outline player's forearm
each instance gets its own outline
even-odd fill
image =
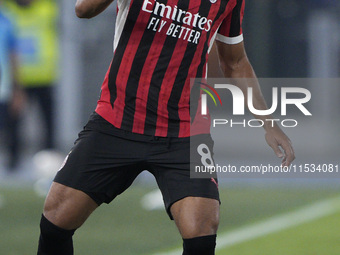
[[[77,16],[80,18],[91,18],[98,15],[99,14],[105,10],[113,1],[114,0],[77,0],[75,7],[75,11]]]

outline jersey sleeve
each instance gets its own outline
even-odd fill
[[[242,22],[244,14],[245,2],[245,0],[236,0],[236,3],[234,7],[222,22],[219,28],[216,36],[216,40],[229,44],[237,44],[243,41],[242,26]]]

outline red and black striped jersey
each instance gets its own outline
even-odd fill
[[[114,56],[101,88],[101,95],[97,105],[96,112],[109,122],[116,127],[136,133],[167,137],[185,137],[190,136],[190,126],[195,124],[196,120],[192,122],[190,116],[190,94],[191,90],[190,79],[205,77],[209,50],[215,39],[230,44],[236,44],[243,40],[241,25],[244,11],[245,0],[117,0],[117,14],[114,44]],[[202,133],[209,132],[210,120],[201,121]]]

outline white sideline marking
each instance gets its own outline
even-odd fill
[[[333,198],[314,203],[288,213],[275,216],[263,221],[245,226],[235,230],[224,233],[218,235],[217,241],[217,245],[216,250],[220,250],[240,243],[248,241],[273,233],[277,232],[312,221],[335,213],[340,210],[340,196]],[[153,255],[178,255],[182,253],[182,249],[178,249],[168,252],[156,253]]]

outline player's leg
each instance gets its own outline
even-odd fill
[[[132,183],[136,177],[144,168],[139,155],[145,150],[143,141],[136,143],[131,139],[100,132],[96,130],[96,122],[90,120],[84,130],[80,133],[75,145],[65,160],[64,164],[58,172],[45,202],[44,211],[41,221],[41,234],[38,254],[48,255],[53,254],[64,255],[73,254],[72,241],[72,236],[76,228],[80,227],[83,223],[96,207],[102,203],[109,203],[118,195],[127,189]],[[123,137],[126,132],[120,132]]]
[[[216,237],[219,221],[219,196],[216,179],[191,179],[189,171],[175,170],[165,170],[158,172],[155,176],[163,195],[163,199],[170,218],[174,220],[179,231],[183,239],[183,255],[215,255]]]
[[[179,231],[183,239],[183,255],[211,255],[215,254],[216,238],[216,234],[219,222],[219,195],[215,179],[191,179],[189,172],[178,170],[165,170],[160,172],[156,178],[163,195],[165,206],[170,217],[174,220]]]
[[[72,237],[76,229],[81,226],[86,219],[98,205],[93,198],[91,199],[89,195],[84,193],[85,187],[92,184],[88,180],[92,174],[85,178],[84,174],[88,171],[89,162],[93,161],[88,158],[94,157],[95,153],[98,148],[95,143],[95,139],[99,139],[97,133],[90,130],[83,130],[79,135],[79,137],[69,155],[66,157],[65,162],[55,178],[50,190],[45,201],[43,213],[40,224],[40,234],[38,250],[38,255],[53,255],[62,254],[69,255],[73,254],[73,246]],[[95,183],[88,190],[96,190]]]
[[[39,240],[38,255],[53,254],[61,254],[66,255],[73,254],[73,246],[72,237],[76,229],[82,225],[88,217],[98,206],[98,204],[82,191],[74,189],[55,182],[52,185],[45,202],[43,214],[41,218],[40,227],[41,232]]]
[[[8,164],[9,170],[13,170],[17,167],[20,160],[20,152],[21,148],[20,135],[20,128],[21,112],[11,112],[9,107],[7,108],[8,112],[8,116],[6,128],[6,136],[8,140],[7,141],[9,152],[9,160]]]
[[[170,210],[176,224],[183,238],[192,238],[201,236],[212,235],[216,234],[219,222],[219,201],[215,199],[206,198],[200,197],[187,197],[176,202],[172,205]]]
[[[71,188],[59,183],[53,182],[50,190],[45,202],[43,211],[43,215],[50,221],[61,228],[69,230],[79,228],[85,221],[88,217],[98,206],[96,202],[85,193],[79,190]]]
[[[43,118],[44,123],[46,127],[46,134],[44,142],[44,149],[50,149],[54,147],[54,127],[53,122],[55,114],[54,113],[54,106],[53,89],[54,89],[52,84],[47,84],[45,85],[40,87],[34,88],[34,93],[38,102],[39,103]]]
[[[151,148],[155,151],[152,155],[150,165],[151,171],[154,175],[160,188],[167,211],[171,219],[174,219],[176,224],[183,239],[184,255],[213,255],[216,243],[216,236],[219,220],[219,196],[217,180],[214,175],[209,178],[190,178],[190,162],[198,162],[200,165],[202,161],[198,148],[204,143],[206,150],[212,152],[213,142],[210,135],[203,135],[194,140],[186,138],[172,138],[164,144],[160,142]],[[192,148],[193,155],[190,155],[190,148]]]
[[[183,239],[183,255],[213,255],[215,250],[216,242],[216,235],[219,222],[219,200],[200,197],[187,197],[176,202],[172,205],[170,210],[179,231]]]

